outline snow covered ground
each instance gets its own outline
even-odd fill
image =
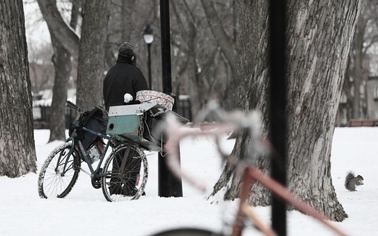
[[[17,235],[119,235],[146,236],[164,229],[181,226],[191,226],[220,231],[223,220],[231,218],[236,201],[225,203],[221,201],[214,202],[206,200],[208,194],[202,194],[183,182],[183,198],[162,198],[158,196],[157,167],[157,153],[148,153],[149,169],[149,178],[146,190],[147,195],[135,201],[112,203],[106,201],[101,190],[92,188],[89,177],[84,172],[80,173],[79,179],[71,193],[65,199],[40,199],[37,190],[37,174],[31,173],[19,178],[13,179],[5,177],[0,177],[0,236]],[[378,235],[378,187],[377,183],[378,157],[378,128],[336,128],[332,151],[332,175],[338,198],[349,216],[343,223],[335,223],[351,235]],[[213,143],[207,138],[196,138],[192,140],[183,140],[181,147],[181,158],[182,168],[206,182],[209,187],[209,193],[221,171],[221,164],[215,152]],[[288,235],[335,235],[315,220],[298,212],[288,212]],[[39,169],[51,150],[60,144],[59,142],[47,143],[49,135],[49,130],[35,130],[35,137]],[[356,192],[349,192],[343,186],[346,173],[349,169],[363,176],[366,184],[358,188]],[[270,218],[270,207],[259,207],[254,210],[268,223]],[[251,228],[245,235],[261,235]],[[232,141],[225,141],[227,147],[232,148]]]

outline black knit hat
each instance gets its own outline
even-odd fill
[[[117,62],[121,60],[133,65],[136,66],[136,56],[134,52],[133,47],[130,43],[126,42],[125,42],[120,46],[119,50]]]
[[[133,47],[130,43],[126,42],[125,42],[120,46],[119,51],[119,55],[125,57],[129,57],[135,55],[133,48]]]

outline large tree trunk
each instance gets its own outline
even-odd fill
[[[316,208],[323,211],[325,215],[337,221],[341,221],[347,216],[337,199],[331,176],[331,163],[330,159],[333,135],[335,126],[335,120],[351,43],[358,15],[360,1],[350,0],[340,1],[336,3],[331,1],[315,1],[311,4],[292,0],[289,6],[289,36],[287,52],[289,56],[288,65],[289,88],[288,95],[289,133],[288,140],[289,150],[288,171],[290,180],[289,188],[301,198],[307,201]]]
[[[288,0],[287,46],[286,51],[287,56],[288,102],[287,110],[288,118],[288,159],[287,163],[288,173],[288,188],[300,198],[306,201],[331,219],[337,221],[343,221],[347,216],[338,200],[332,182],[330,169],[331,165],[330,156],[336,115],[350,46],[353,35],[360,2],[355,0],[335,1],[322,0],[318,1],[310,1]],[[267,46],[268,39],[267,28],[268,9],[267,2],[259,1],[248,2],[240,0],[237,5],[240,13],[240,35],[238,41],[240,58],[239,65],[239,107],[246,109],[252,109],[256,108],[262,110],[264,116],[265,130],[268,124],[267,119],[267,90],[268,75]],[[250,202],[255,205],[265,205],[270,204],[270,195],[258,185],[254,185]],[[234,150],[237,155],[242,155],[245,151],[243,145],[248,141],[246,137],[239,135]],[[233,183],[225,197],[231,199],[237,197],[237,188],[238,180],[232,179]],[[220,189],[229,179],[229,171],[226,167],[216,188]],[[269,168],[268,158],[261,158],[258,166],[266,172]]]
[[[102,83],[104,75],[105,51],[105,47],[107,24],[109,19],[110,7],[111,1],[94,0],[92,1],[86,1],[82,29],[80,44],[80,48],[78,69],[77,90],[77,103],[82,109],[87,109],[96,105],[101,107],[103,104],[102,89]]]
[[[0,107],[0,176],[18,177],[29,172],[36,172],[36,157],[33,128],[31,86],[29,74],[27,45],[26,43],[23,5],[22,0],[1,0],[0,5]]]

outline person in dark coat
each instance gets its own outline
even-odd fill
[[[125,42],[120,46],[118,56],[116,63],[108,72],[105,77],[103,84],[103,95],[106,109],[108,112],[110,106],[124,105],[126,103],[132,104],[135,100],[137,91],[148,90],[147,83],[144,76],[138,67],[136,67],[136,56],[131,44]],[[138,177],[141,164],[140,158],[135,157],[139,154],[132,150],[131,149],[128,158],[124,160],[123,155],[120,155],[113,160],[113,172],[115,173],[119,172],[119,168],[122,162],[126,160],[126,163],[124,172],[130,172],[130,179],[125,183],[124,180],[113,177],[111,181],[113,183],[109,187],[111,194],[119,194],[131,196],[135,195],[138,191],[135,187]],[[126,96],[125,94],[130,94]]]
[[[121,45],[119,49],[118,58],[115,65],[108,71],[105,77],[103,84],[103,94],[105,105],[106,110],[109,111],[110,106],[124,105],[124,97],[126,93],[130,94],[133,97],[131,102],[135,101],[136,93],[141,90],[148,90],[147,82],[143,74],[140,69],[136,65],[136,57],[135,53],[131,44],[126,42]]]

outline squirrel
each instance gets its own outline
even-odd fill
[[[356,191],[356,186],[363,185],[363,182],[364,178],[360,175],[355,176],[355,174],[351,171],[349,171],[346,176],[345,181],[345,188],[350,191]]]

